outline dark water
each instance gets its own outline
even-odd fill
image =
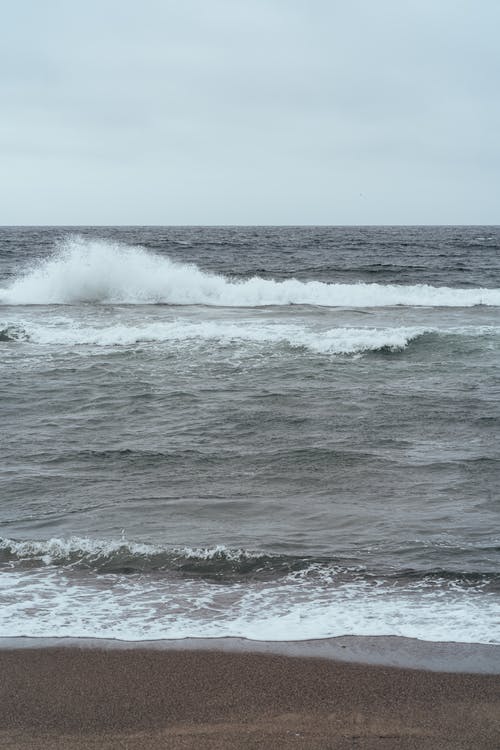
[[[109,635],[138,638],[190,635],[239,635],[282,639],[354,633],[395,633],[437,640],[500,641],[499,425],[500,365],[500,227],[276,228],[145,228],[0,228],[0,317],[2,462],[0,468],[0,595],[4,600],[0,635]]]

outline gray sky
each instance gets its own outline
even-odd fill
[[[500,223],[500,2],[493,0],[124,0],[0,0],[0,224],[253,224]]]

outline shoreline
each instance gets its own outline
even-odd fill
[[[218,651],[224,653],[243,653],[277,655],[302,658],[318,658],[370,666],[382,666],[439,672],[500,675],[500,644],[493,644],[427,641],[400,636],[368,636],[346,635],[327,638],[283,641],[255,640],[242,637],[229,637],[165,639],[137,641],[108,638],[66,637],[30,637],[26,636],[0,637],[0,652],[10,650],[63,648],[135,651]]]
[[[297,656],[242,650],[133,647],[106,648],[68,645],[0,649],[0,745],[9,750],[79,750],[97,748],[134,750],[215,748],[226,749],[274,748],[312,750],[355,748],[366,750],[396,750],[414,748],[420,750],[492,750],[500,747],[500,674],[469,674],[369,665],[316,656]]]

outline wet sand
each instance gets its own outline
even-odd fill
[[[347,663],[327,659],[255,653],[196,650],[101,649],[97,648],[55,647],[0,650],[0,747],[4,750],[79,750],[85,748],[112,750],[147,750],[165,747],[174,750],[249,749],[352,750],[428,750],[498,750],[500,746],[500,675],[448,673]]]

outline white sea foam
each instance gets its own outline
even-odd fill
[[[0,551],[7,552],[19,560],[38,560],[48,566],[68,559],[75,556],[81,559],[95,558],[112,555],[117,552],[126,550],[130,555],[144,555],[153,554],[160,549],[151,544],[135,543],[120,539],[100,540],[74,536],[66,539],[58,538],[53,538],[43,541],[30,540],[26,541],[18,541],[7,538],[0,538]]]
[[[205,305],[245,307],[298,304],[350,307],[374,307],[399,305],[465,307],[483,304],[500,306],[500,289],[459,289],[421,285],[409,286],[359,283],[355,284],[340,284],[315,281],[304,282],[294,279],[278,281],[258,277],[237,281],[203,271],[195,265],[179,263],[137,247],[130,247],[106,241],[89,241],[76,237],[67,240],[52,257],[43,261],[7,288],[0,290],[0,302],[12,305],[35,304],[116,303],[140,304],[163,303],[178,305]]]
[[[335,571],[323,580],[296,579],[293,575],[277,581],[240,583],[236,582],[221,586],[204,580],[174,579],[164,576],[129,576],[113,574],[94,576],[64,568],[29,570],[13,569],[0,575],[0,636],[54,637],[58,636],[116,638],[127,640],[149,640],[167,638],[236,636],[262,640],[302,640],[347,635],[398,635],[432,641],[450,641],[480,643],[500,643],[500,605],[498,599],[480,591],[451,586],[439,589],[420,583],[397,587],[378,585],[361,580],[335,584]]]
[[[75,537],[37,542],[21,542],[5,539],[0,541],[0,550],[15,557],[11,563],[5,562],[0,581],[0,636],[54,637],[59,636],[117,638],[127,640],[147,640],[167,638],[236,636],[266,640],[302,640],[347,635],[397,635],[426,640],[480,643],[500,643],[500,600],[498,595],[482,590],[482,586],[463,586],[460,581],[419,579],[398,582],[368,579],[360,572],[347,577],[345,568],[312,564],[308,568],[269,580],[233,581],[221,586],[199,578],[194,579],[157,574],[124,575],[116,573],[97,574],[74,566],[75,557],[86,564],[95,558],[125,551],[131,555],[152,556],[169,550],[161,545],[131,543],[124,539],[106,541]],[[240,561],[261,554],[220,547],[170,550],[188,559]]]
[[[28,321],[16,324],[12,339],[44,345],[71,346],[91,345],[100,347],[121,346],[130,346],[140,343],[160,343],[176,345],[186,342],[192,345],[215,341],[222,345],[249,345],[268,346],[285,345],[293,348],[304,349],[321,354],[352,354],[383,349],[402,350],[413,340],[427,332],[425,328],[411,327],[365,328],[350,328],[346,327],[321,330],[298,324],[280,324],[246,321],[235,323],[215,321],[194,322],[180,319],[170,322],[148,322],[141,325],[83,326],[69,318],[65,320],[59,318],[56,322],[39,324]]]
[[[153,557],[164,553],[195,559],[208,561],[223,558],[229,561],[238,561],[244,558],[260,557],[261,553],[244,550],[228,548],[224,545],[216,545],[212,547],[165,547],[156,544],[132,542],[124,538],[100,540],[87,537],[72,536],[68,538],[51,538],[47,540],[34,540],[20,541],[0,537],[0,551],[9,554],[18,561],[38,561],[47,566],[52,566],[71,561],[89,561],[108,558],[118,553],[125,554],[132,557]]]

